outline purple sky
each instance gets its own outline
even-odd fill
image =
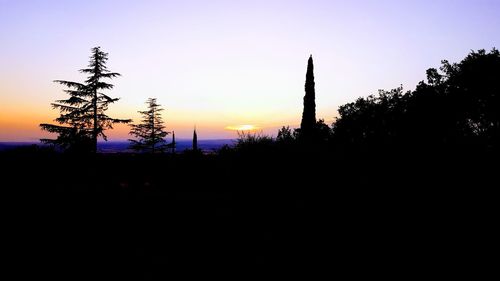
[[[0,141],[15,140],[34,140],[42,136],[37,124],[51,121],[59,114],[50,108],[50,102],[65,97],[61,87],[51,82],[55,79],[83,80],[77,70],[86,65],[91,47],[99,45],[110,54],[109,68],[124,75],[115,81],[116,88],[109,94],[123,99],[110,109],[110,114],[118,117],[138,119],[136,111],[144,109],[144,100],[154,96],[167,109],[164,115],[170,130],[174,129],[179,137],[190,137],[195,123],[201,138],[220,138],[235,137],[235,132],[224,128],[248,124],[262,128],[266,133],[274,133],[279,125],[296,126],[300,121],[306,65],[309,54],[314,54],[318,116],[331,123],[336,115],[337,107],[358,97],[376,93],[378,89],[390,89],[402,84],[407,89],[413,89],[417,82],[424,79],[426,68],[439,66],[440,60],[459,61],[472,49],[500,47],[500,1],[492,0],[322,1],[234,1],[100,1],[0,0]],[[114,140],[127,138],[127,128],[123,127],[110,134]]]

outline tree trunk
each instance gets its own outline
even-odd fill
[[[94,90],[93,107],[93,113],[94,117],[93,124],[93,153],[96,153],[97,151],[97,146],[98,128],[98,119],[97,100],[97,90],[98,89]]]
[[[154,155],[155,151],[155,120],[155,114],[154,107],[152,107],[152,130],[151,134],[152,148],[152,152]]]

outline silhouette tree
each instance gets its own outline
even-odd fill
[[[488,53],[484,50],[473,51],[461,62],[452,64],[444,60],[439,70],[431,68],[427,70],[427,82],[421,81],[414,91],[403,93],[402,87],[388,91],[379,90],[379,96],[369,96],[339,107],[339,117],[333,125],[334,138],[337,143],[368,148],[403,148],[407,150],[410,145],[413,149],[431,151],[435,149],[466,148],[497,149],[500,142],[500,79],[500,54],[497,48]]]
[[[367,145],[379,146],[382,145],[391,145],[395,143],[397,138],[401,136],[397,131],[402,129],[401,124],[406,119],[401,115],[405,112],[406,105],[403,101],[403,88],[400,87],[390,91],[386,91],[380,90],[378,97],[371,95],[365,98],[359,98],[354,102],[340,106],[338,111],[340,116],[334,124],[334,136],[337,141],[344,144]]]
[[[315,123],[314,132],[314,138],[317,142],[321,142],[325,143],[329,141],[330,140],[332,135],[332,131],[330,127],[324,122],[324,119],[320,119]]]
[[[170,133],[164,130],[165,126],[160,113],[164,110],[156,102],[156,98],[149,98],[146,103],[148,106],[148,111],[138,111],[143,117],[140,124],[131,124],[131,129],[130,134],[136,137],[138,139],[128,139],[131,143],[131,148],[138,151],[142,151],[154,153],[157,152],[162,152],[168,147],[164,138]]]
[[[314,75],[313,70],[314,70],[312,54],[308,60],[306,76],[305,89],[305,95],[303,99],[303,111],[301,125],[300,129],[300,133],[305,139],[310,138],[313,134],[314,129],[316,121],[316,115],[315,110],[316,106],[315,101],[315,88]]]
[[[172,141],[169,145],[168,143],[168,147],[172,150],[171,151],[174,155],[176,151],[176,144],[175,135],[175,131],[172,131]]]
[[[292,131],[289,126],[283,126],[278,132],[276,140],[277,143],[282,144],[288,144],[292,143],[295,139]]]
[[[192,148],[195,151],[199,150],[198,149],[198,144],[197,135],[196,128],[195,128],[193,133]]]
[[[459,63],[451,64],[444,60],[441,69],[443,73],[440,83],[434,86],[448,99],[455,105],[451,114],[457,118],[455,125],[459,134],[464,136],[464,143],[479,143],[490,148],[499,146],[500,140],[500,52],[496,49],[488,53],[484,50],[480,50],[476,52],[472,52],[463,60]]]
[[[42,142],[57,145],[65,149],[81,151],[91,151],[95,153],[97,150],[97,140],[100,135],[107,142],[107,136],[103,133],[107,129],[112,129],[114,123],[130,123],[131,119],[114,119],[105,114],[110,104],[120,100],[117,98],[112,98],[100,91],[105,90],[113,89],[113,85],[102,81],[105,79],[110,79],[121,75],[107,70],[106,63],[108,59],[108,54],[101,51],[99,47],[94,47],[92,51],[88,68],[81,69],[80,72],[88,74],[87,80],[83,83],[61,80],[53,81],[66,86],[70,89],[64,90],[71,97],[64,100],[57,100],[56,103],[52,103],[52,108],[60,110],[61,114],[55,121],[61,125],[47,124],[40,124],[41,129],[49,132],[60,134],[56,139],[41,139]]]

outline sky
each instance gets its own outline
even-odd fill
[[[106,94],[121,99],[107,110],[111,117],[139,119],[138,110],[144,110],[146,98],[155,97],[165,109],[163,116],[169,131],[174,130],[177,138],[190,138],[195,125],[200,139],[234,138],[238,135],[234,129],[255,127],[267,134],[275,134],[282,125],[297,127],[300,123],[308,55],[313,54],[315,70],[317,116],[332,124],[339,106],[364,96],[377,93],[378,89],[391,89],[401,85],[411,91],[418,82],[425,79],[425,69],[438,66],[443,58],[457,63],[472,50],[500,48],[500,0],[332,0],[328,1],[310,0],[246,0],[177,1],[161,0],[83,0],[79,1],[27,0],[0,0],[0,141],[32,141],[52,136],[39,130],[39,123],[51,123],[59,114],[49,103],[66,97],[62,86],[51,82],[57,79],[82,81],[86,78],[77,70],[86,67],[91,48],[98,45],[109,54],[108,68],[123,75],[113,81],[115,88]],[[108,132],[109,140],[123,140],[129,138],[127,126],[121,125]]]

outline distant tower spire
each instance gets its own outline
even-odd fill
[[[196,130],[196,126],[195,126],[193,134],[193,140],[192,147],[194,151],[198,150],[197,134]]]
[[[172,153],[175,153],[176,144],[175,137],[175,131],[172,131],[172,142],[171,146],[172,150]]]

